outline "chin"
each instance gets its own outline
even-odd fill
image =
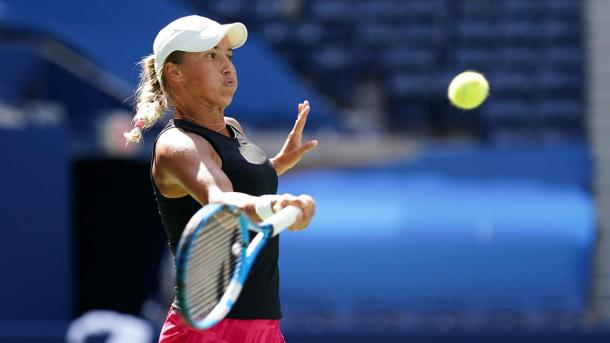
[[[229,106],[232,103],[233,97],[232,93],[231,95],[225,95],[222,100],[224,103],[225,107]]]

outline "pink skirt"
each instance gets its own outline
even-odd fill
[[[192,328],[186,324],[179,313],[171,306],[160,334],[159,343],[268,343],[286,343],[280,331],[279,320],[253,319],[252,320],[232,319],[226,318],[210,329],[204,330],[197,330]]]

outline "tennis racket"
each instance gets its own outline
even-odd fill
[[[299,208],[292,206],[287,207],[258,224],[253,222],[235,206],[221,204],[211,204],[203,207],[193,215],[182,234],[176,254],[176,275],[177,297],[184,318],[189,325],[198,329],[207,329],[215,325],[227,315],[240,294],[242,287],[257,256],[268,240],[294,223],[300,212]],[[249,230],[259,233],[249,242]]]

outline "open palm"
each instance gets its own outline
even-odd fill
[[[290,132],[280,152],[271,160],[274,166],[278,175],[280,175],[290,169],[300,161],[305,154],[316,148],[318,141],[316,140],[311,140],[304,143],[302,141],[302,135],[308,115],[311,109],[308,101],[306,99],[303,103],[299,103],[298,108],[298,116],[293,128]]]

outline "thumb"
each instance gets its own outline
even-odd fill
[[[311,151],[317,147],[318,143],[318,141],[316,140],[312,140],[307,142],[301,147],[303,153],[307,153],[307,152]]]

